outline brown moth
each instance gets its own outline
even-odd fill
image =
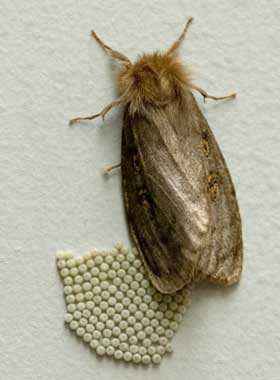
[[[243,252],[240,214],[233,184],[223,156],[205,118],[201,112],[191,91],[196,90],[205,98],[217,100],[235,97],[235,94],[219,97],[212,96],[192,83],[189,73],[178,60],[177,52],[192,21],[192,17],[187,23],[181,35],[165,53],[144,54],[134,63],[121,53],[104,44],[93,31],[92,35],[107,53],[122,62],[118,78],[119,97],[107,106],[99,113],[92,116],[73,119],[71,123],[103,116],[115,105],[125,105],[122,141],[122,158],[121,162],[124,202],[132,239],[140,253],[151,280],[155,287],[162,293],[173,293],[196,279],[205,279],[223,285],[231,285],[239,280],[242,269]]]

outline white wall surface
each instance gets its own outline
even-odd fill
[[[237,380],[280,379],[280,256],[279,247],[280,207],[279,203],[280,81],[280,1],[219,0],[126,1],[120,0],[99,1],[49,0],[43,1],[1,0],[0,5],[0,106],[1,124],[0,157],[0,378],[4,380],[82,380],[97,379],[169,380],[180,379]],[[165,357],[159,368],[137,368],[105,359],[99,361],[90,349],[66,329],[63,322],[64,306],[61,283],[56,272],[54,254],[57,249],[69,248],[80,254],[93,247],[108,248],[120,240],[129,245],[121,194],[120,175],[118,170],[106,180],[101,173],[102,166],[120,161],[122,110],[113,111],[104,124],[99,120],[70,128],[67,123],[70,117],[96,113],[117,95],[108,58],[91,38],[89,32],[93,27],[106,42],[134,59],[141,52],[167,48],[181,31],[187,17],[192,15],[196,18],[181,52],[181,59],[195,71],[195,82],[212,94],[223,94],[236,89],[239,97],[234,101],[215,103],[210,100],[205,104],[197,98],[215,134],[229,165],[236,187],[242,215],[245,251],[244,273],[239,286],[227,290],[207,285],[200,286],[193,296],[193,305],[187,313],[175,338],[175,351],[172,357]]]

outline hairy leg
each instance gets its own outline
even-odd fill
[[[98,117],[102,117],[103,121],[108,111],[109,111],[114,107],[121,104],[122,103],[122,99],[121,97],[113,101],[109,104],[100,112],[96,114],[90,116],[82,117],[78,117],[71,120],[70,120],[69,124],[71,125],[78,122],[85,120],[90,120],[94,119]]]
[[[107,174],[113,170],[117,168],[121,167],[121,163],[117,164],[111,165],[110,166],[106,166],[104,169],[104,173]]]
[[[199,87],[197,86],[192,86],[193,89],[197,91],[203,96],[205,102],[206,98],[209,98],[215,100],[222,100],[227,99],[234,98],[236,97],[236,93],[232,93],[228,95],[224,96],[214,96],[210,95],[205,91]]]

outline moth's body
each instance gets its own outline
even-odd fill
[[[204,91],[192,84],[189,73],[178,61],[175,52],[183,39],[189,23],[183,33],[165,54],[156,53],[142,56],[134,65],[124,56],[103,45],[113,56],[125,62],[118,78],[120,98],[101,111],[102,116],[113,106],[120,103],[125,104],[122,150],[122,173],[124,200],[129,225],[133,241],[140,253],[152,281],[156,288],[163,293],[173,293],[200,276],[225,285],[230,285],[238,281],[242,268],[242,244],[240,216],[234,189],[226,164],[206,120],[199,109],[192,93],[193,88],[197,90],[205,97],[218,98],[210,96]]]
[[[129,224],[135,244],[142,255],[153,282],[159,290],[165,293],[171,293],[189,283],[197,276],[203,276],[225,284],[230,284],[236,281],[239,275],[242,262],[241,258],[242,246],[239,214],[232,183],[226,165],[205,119],[200,111],[190,90],[186,89],[180,95],[169,101],[167,105],[131,113],[129,104],[125,112],[122,147],[122,175],[125,205]]]

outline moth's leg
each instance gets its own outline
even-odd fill
[[[123,54],[113,49],[104,43],[94,31],[91,32],[92,35],[100,46],[101,46],[104,51],[113,57],[124,62],[128,64],[131,64],[130,60]]]
[[[165,54],[169,55],[173,54],[179,48],[183,41],[189,28],[189,27],[193,20],[193,17],[191,17],[187,22],[183,31],[178,38],[167,51],[167,53]]]
[[[94,115],[83,117],[81,117],[75,118],[69,121],[70,125],[79,122],[83,120],[91,120],[101,116],[104,121],[105,116],[109,110],[110,110],[114,107],[121,104],[123,100],[121,97],[113,101],[104,108],[101,112]]]
[[[104,169],[104,173],[107,174],[111,171],[117,168],[121,167],[121,163],[117,164],[105,167]]]
[[[209,98],[215,100],[222,100],[227,99],[234,98],[236,97],[236,93],[232,93],[228,95],[224,96],[214,96],[210,95],[205,91],[199,87],[197,86],[192,86],[192,88],[200,93],[203,97],[205,103],[206,98]]]

